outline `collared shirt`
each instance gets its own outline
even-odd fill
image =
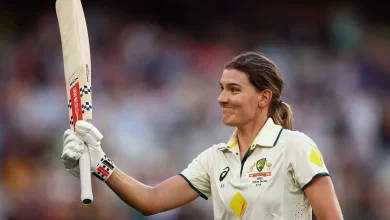
[[[307,198],[304,193],[304,189],[317,177],[323,175],[329,175],[321,154],[316,145],[308,136],[298,131],[292,131],[284,129],[269,118],[249,148],[241,161],[236,130],[233,134],[227,144],[223,143],[217,144],[206,150],[196,157],[180,175],[185,179],[194,190],[198,192],[200,196],[206,199],[212,195],[214,216],[214,220],[231,220],[244,219],[248,220],[295,219],[312,220],[312,209]]]

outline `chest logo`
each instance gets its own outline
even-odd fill
[[[258,177],[264,177],[271,176],[271,172],[272,163],[269,162],[268,163],[266,158],[262,158],[256,162],[251,166],[250,165],[249,172],[249,177],[255,178]],[[257,171],[253,169],[256,167]],[[268,167],[265,169],[264,171],[264,167]]]
[[[261,172],[263,169],[266,163],[266,158],[263,158],[259,160],[256,162],[256,167],[259,172]]]
[[[266,158],[262,158],[254,162],[249,168],[248,176],[253,186],[257,187],[261,187],[262,185],[267,184],[270,179],[272,163],[268,162]]]
[[[223,169],[223,173],[222,171],[219,178],[220,182],[224,180],[224,179],[227,175],[230,169],[231,168],[227,167]]]

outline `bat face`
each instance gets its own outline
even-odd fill
[[[66,87],[68,101],[69,117],[70,127],[74,129],[75,123],[79,120],[83,120],[92,121],[92,106],[91,85],[90,52],[87,28],[84,14],[80,0],[57,0],[56,7],[57,16],[59,24],[62,46]]]

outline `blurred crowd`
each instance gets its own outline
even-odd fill
[[[145,184],[154,185],[180,172],[201,152],[214,144],[227,141],[234,129],[223,125],[217,99],[220,91],[219,82],[224,63],[240,52],[249,51],[260,51],[275,61],[284,76],[286,85],[281,99],[294,107],[294,129],[306,133],[317,143],[332,177],[345,219],[352,220],[375,219],[390,219],[390,61],[390,34],[388,25],[367,22],[360,12],[348,7],[298,8],[284,11],[283,15],[275,17],[266,9],[256,11],[260,16],[251,24],[218,20],[198,22],[209,22],[201,34],[194,29],[163,25],[155,20],[126,17],[90,3],[85,8],[91,48],[93,101],[93,122],[104,135],[102,146],[109,157],[125,172]],[[64,170],[61,160],[62,140],[63,133],[69,126],[61,43],[55,10],[47,10],[36,17],[29,28],[20,31],[13,21],[14,15],[0,16],[0,93],[2,97],[0,111],[0,219],[10,220],[29,219],[154,219],[158,220],[199,219],[213,219],[212,202],[200,198],[180,208],[146,218],[125,204],[99,180],[93,179],[94,203],[88,207],[81,204],[79,181]],[[240,14],[231,13],[239,21]]]

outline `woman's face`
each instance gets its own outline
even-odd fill
[[[255,87],[251,84],[246,74],[246,73],[233,69],[225,69],[223,72],[220,83],[221,89],[221,93],[218,99],[218,103],[219,103],[222,109],[222,119],[223,123],[227,125],[236,127],[241,126],[250,122],[255,118],[260,111],[259,103],[261,96],[261,92],[257,92]]]

